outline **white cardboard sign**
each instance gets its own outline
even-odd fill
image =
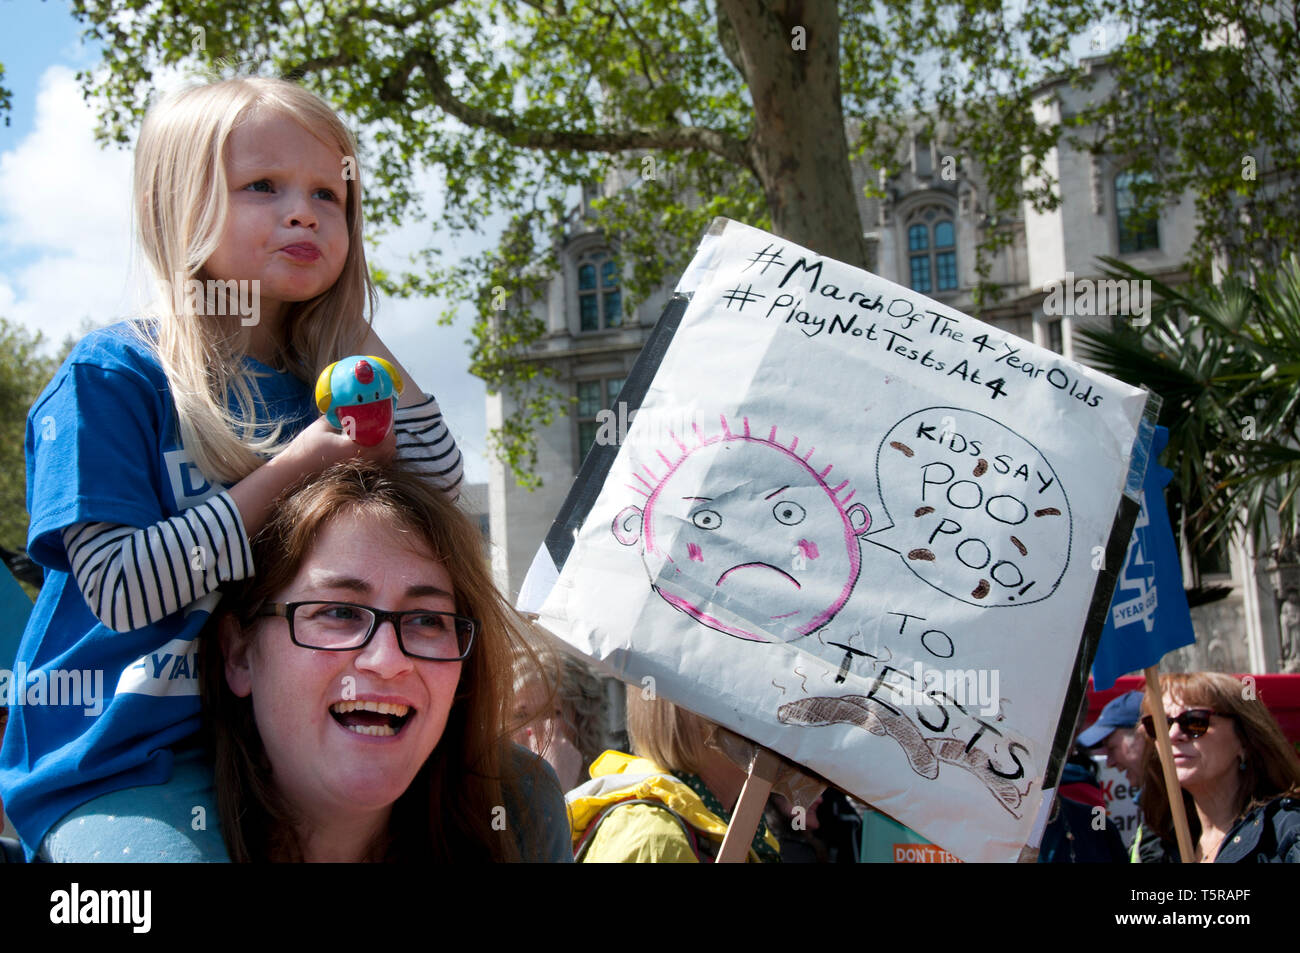
[[[1108,605],[1114,576],[1102,563],[1107,546],[1121,554],[1133,516],[1121,506],[1148,395],[883,279],[738,223],[718,220],[677,288],[689,301],[672,331],[658,330],[622,395],[638,409],[622,445],[596,448],[524,587],[543,626],[623,680],[640,684],[812,769],[967,861],[1014,860],[1033,834],[1060,757],[1062,711],[1100,618],[1087,622],[1093,601]]]

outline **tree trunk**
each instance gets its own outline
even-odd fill
[[[720,16],[727,16],[734,31],[740,61],[753,101],[757,125],[748,145],[752,161],[765,192],[775,232],[816,252],[865,268],[866,249],[851,172],[841,99],[839,56],[839,15],[836,0],[718,0]]]

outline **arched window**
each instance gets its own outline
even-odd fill
[[[929,206],[914,213],[909,219],[911,223],[907,229],[909,274],[909,286],[922,293],[942,292],[956,290],[958,285],[954,224],[949,210],[936,206]]]
[[[584,332],[620,327],[623,323],[618,263],[606,249],[585,253],[577,261],[577,292],[580,330]]]
[[[1134,186],[1140,183],[1148,183],[1153,180],[1149,173],[1133,173],[1125,171],[1116,175],[1114,182],[1116,211],[1118,231],[1118,249],[1121,254],[1160,248],[1157,216],[1153,210],[1140,204],[1136,198]]]

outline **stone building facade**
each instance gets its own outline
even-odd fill
[[[1197,222],[1191,200],[1164,206],[1153,220],[1140,215],[1133,197],[1134,182],[1123,161],[1061,143],[1048,160],[1048,170],[1059,183],[1060,204],[1050,212],[1028,206],[991,214],[979,169],[944,146],[942,139],[917,136],[908,143],[904,171],[882,182],[874,169],[854,168],[870,270],[969,314],[973,309],[977,280],[975,248],[988,229],[1003,229],[1010,241],[993,260],[989,278],[1002,292],[997,304],[980,315],[987,322],[1075,360],[1075,334],[1082,326],[1127,319],[1120,300],[1086,314],[1070,313],[1049,293],[1054,286],[1103,279],[1099,256],[1112,256],[1174,284],[1181,280]],[[539,304],[547,329],[536,356],[560,370],[560,386],[577,399],[576,412],[537,433],[541,489],[531,493],[516,486],[503,464],[493,460],[488,492],[495,567],[499,583],[513,596],[518,590],[595,434],[597,412],[617,406],[617,394],[670,293],[668,287],[633,309],[623,307],[615,246],[587,227],[585,201],[574,210],[560,255],[563,265]],[[1165,669],[1276,672],[1298,661],[1284,657],[1281,623],[1290,618],[1287,607],[1242,546],[1234,545],[1200,563],[1202,584],[1227,587],[1227,597],[1192,609],[1198,642],[1166,658]],[[1043,120],[1058,119],[1079,108],[1081,95],[1109,95],[1104,75],[1089,94],[1052,82],[1041,87],[1037,107]],[[501,395],[488,397],[488,425],[498,426],[507,411]],[[864,197],[869,181],[882,187],[884,198]]]

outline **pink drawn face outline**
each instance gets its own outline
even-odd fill
[[[838,613],[853,591],[862,565],[858,540],[871,526],[871,515],[863,503],[848,504],[854,495],[846,480],[833,488],[825,481],[831,467],[816,472],[808,463],[813,449],[799,456],[797,436],[788,447],[778,442],[774,426],[766,439],[752,434],[746,417],[742,434],[731,433],[724,416],[721,434],[706,438],[696,426],[697,445],[689,447],[674,435],[680,454],[675,461],[658,453],[668,469],[660,475],[643,466],[634,475],[643,487],[629,487],[647,497],[644,507],[628,506],[617,515],[611,530],[624,546],[641,542],[642,558],[653,588],[666,602],[710,628],[750,641],[771,641],[773,636],[715,617],[702,606],[703,598],[694,593],[668,591],[663,582],[689,577],[699,586],[749,594],[748,605],[771,605],[773,597],[788,591],[787,609],[766,617],[799,638],[819,629]],[[716,448],[704,484],[690,474],[679,482],[693,486],[724,482],[731,488],[718,497],[677,497],[672,490],[677,478],[701,461],[704,447]],[[668,520],[675,524],[672,547],[678,558],[658,544]],[[834,597],[825,602],[826,577],[843,578]],[[746,532],[744,539],[716,531],[727,528]],[[798,605],[808,582],[811,594]],[[736,453],[734,460],[721,458],[722,453]]]

